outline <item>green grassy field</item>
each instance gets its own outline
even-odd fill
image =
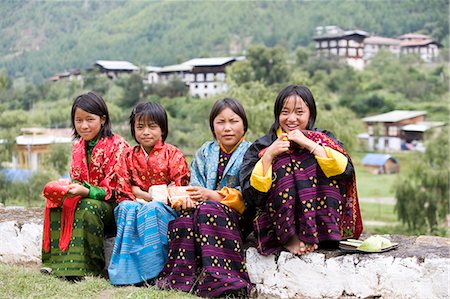
[[[32,267],[12,266],[0,264],[0,298],[139,298],[162,299],[168,298],[179,299],[187,299],[200,298],[195,296],[181,292],[175,291],[164,291],[158,290],[154,287],[114,287],[106,280],[102,278],[87,277],[82,281],[74,283],[66,281],[50,276],[40,274],[37,266]]]

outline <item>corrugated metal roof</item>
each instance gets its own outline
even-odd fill
[[[387,113],[371,116],[363,118],[364,123],[365,122],[396,122],[412,118],[423,115],[425,115],[428,113],[425,111],[415,111],[399,110],[395,110]]]
[[[397,160],[393,157],[387,154],[377,154],[371,153],[373,154],[368,154],[363,158],[362,163],[364,165],[370,165],[381,166],[385,164],[388,160],[392,160],[395,163],[397,163]]]
[[[401,128],[404,131],[421,132],[425,132],[432,128],[446,125],[446,123],[444,122],[418,122],[418,123],[406,125]]]
[[[364,41],[365,44],[373,44],[392,45],[400,45],[401,40],[390,38],[379,36],[371,36],[364,39]]]
[[[172,65],[161,67],[161,69],[157,72],[171,72],[186,71],[190,71],[194,68],[191,66],[182,64],[178,64],[176,65]]]
[[[425,39],[423,40],[405,40],[401,41],[401,46],[404,47],[425,46],[426,45],[433,44],[437,44],[437,42],[436,42],[431,39]]]
[[[19,145],[41,145],[57,143],[71,143],[72,141],[73,140],[69,137],[55,136],[41,136],[37,135],[33,136],[29,135],[22,135],[16,137],[16,144]]]
[[[146,68],[147,72],[157,72],[161,70],[161,67],[151,66],[147,66]]]
[[[194,58],[182,63],[182,65],[197,66],[218,66],[223,65],[232,61],[234,61],[237,59],[234,57],[212,57],[210,58]]]
[[[431,37],[426,35],[415,33],[406,33],[408,34],[404,34],[400,36],[399,35],[399,39],[431,39]]]
[[[104,68],[110,70],[128,70],[132,71],[140,69],[135,65],[130,62],[126,61],[122,61],[104,60],[98,60],[94,63]]]

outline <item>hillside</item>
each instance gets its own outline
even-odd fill
[[[235,55],[243,54],[250,44],[262,44],[269,47],[280,45],[292,52],[295,48],[310,46],[315,27],[334,24],[346,29],[359,29],[390,37],[410,32],[419,32],[431,35],[445,46],[449,44],[448,14],[449,0],[360,1],[167,1],[38,1],[0,1],[0,70],[12,78],[24,77],[29,81],[39,82],[55,73],[74,68],[85,68],[91,66],[93,61],[100,59],[128,60],[138,65],[165,65],[200,56]]]

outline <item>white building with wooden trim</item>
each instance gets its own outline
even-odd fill
[[[435,60],[439,55],[439,50],[440,44],[432,39],[432,38],[426,35],[421,34],[409,33],[410,34],[405,34],[399,37],[399,39],[401,42],[401,54],[415,54],[419,56],[423,61],[427,62],[431,62]]]
[[[362,69],[364,66],[363,54],[364,56],[364,39],[370,35],[367,32],[359,30],[344,30],[337,26],[321,26],[316,28],[316,34],[314,37],[316,51],[317,55],[324,56],[335,56],[344,59],[350,65],[356,69]]]
[[[397,38],[391,38],[373,35],[361,30],[344,30],[337,26],[320,26],[316,28],[316,34],[314,37],[316,52],[318,56],[335,56],[338,58],[344,58],[347,63],[356,69],[363,69],[380,50],[385,49],[398,56],[404,54],[417,54],[424,62],[433,62],[439,55],[439,50],[440,44],[427,35],[412,33],[405,34]]]
[[[166,84],[172,80],[177,79],[185,83],[189,88],[189,95],[196,96],[203,98],[216,94],[225,92],[229,89],[226,83],[226,68],[235,62],[244,59],[244,57],[214,57],[212,58],[195,58],[176,65],[171,65],[158,68],[152,67],[147,68],[148,74],[148,83],[157,83]]]

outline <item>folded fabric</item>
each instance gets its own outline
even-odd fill
[[[46,184],[44,188],[42,193],[43,195],[46,199],[46,207],[49,208],[54,208],[62,206],[62,203],[68,191],[68,187],[71,182],[67,180],[60,180],[56,181],[51,181]]]

